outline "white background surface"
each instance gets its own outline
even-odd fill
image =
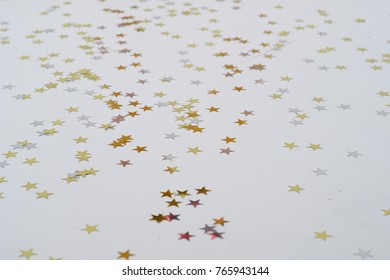
[[[37,144],[38,149],[20,150],[17,158],[6,159],[11,165],[0,170],[0,178],[5,176],[7,182],[0,185],[4,198],[0,200],[0,259],[17,259],[21,250],[34,249],[36,259],[59,257],[66,259],[116,259],[118,251],[130,249],[136,259],[360,259],[357,249],[370,250],[375,259],[389,259],[390,216],[384,216],[382,210],[390,208],[389,163],[390,117],[378,116],[376,111],[389,111],[390,97],[379,97],[376,92],[389,90],[389,65],[380,61],[381,55],[389,52],[389,4],[385,1],[244,1],[240,5],[229,1],[195,1],[192,6],[216,8],[216,14],[201,10],[202,15],[170,17],[156,6],[165,2],[81,1],[68,6],[59,1],[41,1],[0,1],[0,20],[8,21],[10,30],[0,35],[9,36],[10,44],[0,46],[0,85],[14,84],[14,89],[0,91],[0,153],[6,153],[18,141],[28,140]],[[136,109],[126,106],[130,98],[118,97],[123,109],[111,111],[104,102],[82,93],[92,89],[109,99],[112,91],[135,92],[140,103],[154,106],[153,111],[126,120],[108,131],[98,128],[103,123],[109,123],[112,116]],[[201,116],[204,133],[194,133],[179,128],[170,106],[158,108],[155,103],[176,100],[183,104],[190,98],[200,99],[195,109]],[[194,209],[183,202],[178,209],[167,208],[159,191],[188,189],[194,195],[194,189],[203,186],[212,190],[207,197],[199,197],[204,205]],[[103,79],[97,82],[82,80],[70,83],[59,83],[58,88],[35,94],[34,89],[57,79],[50,73],[75,71],[88,67]],[[82,30],[92,36],[100,36],[110,51],[97,62],[76,47],[85,43],[77,33]],[[133,28],[117,28],[120,15],[101,12],[106,7],[123,9],[141,19],[152,19],[145,32],[136,33]],[[199,229],[220,216],[231,222],[217,229],[226,233],[223,240],[212,240]],[[249,44],[227,43],[197,29],[203,26],[221,30],[224,38],[238,36],[250,40]],[[96,175],[68,184],[63,179],[69,172],[92,167],[101,171]],[[272,45],[281,39],[287,40],[286,46],[269,60],[262,56],[271,49],[258,47],[262,41]],[[171,212],[181,215],[181,221],[157,223],[149,221],[150,215]],[[35,190],[20,188],[27,182],[38,182],[39,192],[46,189],[55,194],[47,200],[36,199]],[[37,131],[50,127],[56,118],[65,121],[54,136],[38,136]],[[114,149],[108,144],[122,135],[131,134],[135,140],[126,147]],[[55,32],[38,35],[44,42],[37,46],[25,37],[37,29],[53,28]],[[290,123],[295,117],[288,109],[298,107],[310,117],[297,127]],[[49,62],[55,65],[55,69],[40,68],[37,59],[53,52],[61,54]],[[223,64],[234,64],[245,72],[232,78],[224,78]],[[141,75],[136,68],[128,67],[126,71],[117,71],[116,66],[129,64],[138,60],[151,74]],[[194,65],[206,67],[207,71],[198,72],[181,67],[180,58],[188,58]],[[315,111],[313,97],[323,96],[327,111]],[[86,149],[92,156],[89,162],[78,162],[73,155]],[[86,128],[76,118],[87,114],[98,126]],[[62,28],[64,22],[91,23],[91,28]],[[119,54],[116,50],[126,47],[142,54],[142,58],[136,59],[129,54]],[[242,58],[239,54],[254,48],[261,49],[261,55]],[[374,72],[366,58],[377,58],[383,70]],[[280,88],[289,88],[280,101],[268,97]],[[333,236],[326,241],[315,239],[314,233],[325,230]],[[45,17],[38,13],[57,3],[61,8]],[[89,235],[81,230],[87,224],[98,225],[99,231]],[[188,231],[196,236],[190,241],[178,240],[178,233]],[[267,71],[250,71],[248,67],[257,63],[266,64]],[[300,194],[289,192],[288,186],[298,184],[305,189]],[[184,36],[178,40],[160,35],[163,30]],[[31,166],[22,163],[24,158],[38,157],[39,163]],[[171,153],[178,157],[174,162],[162,161],[161,155]],[[226,136],[236,137],[238,143],[227,145],[220,140]],[[133,165],[125,168],[116,165],[120,159],[130,159]],[[162,171],[168,166],[179,166],[180,172],[171,174]],[[132,150],[136,145],[147,146],[148,152],[139,154]],[[316,28],[297,31],[295,25],[315,24]],[[319,168],[328,170],[328,176],[317,176],[311,171]],[[196,155],[187,153],[187,148],[198,146],[203,152]],[[325,47],[334,47],[336,51],[323,55],[316,51]],[[88,136],[88,144],[77,144],[71,139]],[[295,142],[299,147],[292,150],[283,148],[284,142]],[[312,143],[320,143],[323,149],[314,151],[305,147]],[[18,100],[13,97],[19,94],[31,94],[31,100]],[[347,151],[356,151],[364,155],[358,158],[347,157]],[[43,120],[46,124],[40,128],[29,125],[35,120]],[[219,113],[210,113],[205,109],[213,105],[221,108]],[[235,151],[228,156],[218,152],[228,146]],[[248,125],[238,126],[234,122],[239,118],[248,120]],[[165,132],[181,135],[174,140],[165,138]],[[316,9],[325,9],[329,17],[319,17]],[[227,51],[231,56],[218,58],[212,54]],[[253,109],[254,116],[244,117],[240,112]],[[246,91],[239,93],[231,90],[235,86],[244,86]],[[160,78],[170,76],[176,80],[162,84]],[[79,107],[79,112],[70,114],[64,108]],[[206,94],[212,88],[222,91],[216,96]],[[280,77],[287,75],[295,79],[289,82],[280,81]],[[167,95],[161,99],[152,95],[163,90]],[[99,84],[111,84],[111,90],[101,90]],[[353,110],[341,110],[339,104],[349,104]],[[286,37],[276,36],[283,29],[291,33]],[[78,88],[72,94],[64,91],[68,86]],[[186,7],[178,3],[169,8],[180,10]],[[320,65],[330,66],[329,71],[318,71]],[[76,60],[69,64],[62,62],[67,56]],[[365,18],[367,23],[357,24],[355,18]],[[58,34],[69,34],[69,39],[60,40]],[[357,47],[367,47],[367,53],[357,52]],[[347,70],[336,70],[335,65],[346,65]],[[192,80],[203,81],[200,86],[190,85]],[[30,55],[30,60],[21,61],[18,56]],[[311,65],[301,61],[306,58],[315,59]],[[267,80],[264,85],[254,83],[254,79]],[[146,78],[150,83],[143,85],[135,82]],[[204,47],[206,41],[216,42],[213,47]],[[127,45],[116,45],[119,39],[127,40]],[[197,43],[199,48],[187,48],[188,43]],[[119,32],[126,33],[126,38],[115,38]],[[341,37],[351,37],[353,42],[343,42]],[[165,22],[165,27],[155,27],[156,22]],[[262,30],[272,30],[274,34],[267,36]],[[131,5],[141,6],[140,10],[130,10]],[[219,23],[209,23],[209,18],[217,18]],[[325,24],[323,19],[333,19],[333,24]],[[277,25],[266,25],[269,20],[277,21]],[[188,51],[188,55],[180,56],[177,51]],[[266,13],[268,18],[258,18],[259,13]],[[142,11],[148,7],[155,9],[149,13]],[[284,9],[275,9],[274,5],[283,5]],[[326,32],[328,36],[319,36],[317,32]],[[62,17],[68,11],[72,17]],[[107,29],[95,28],[103,24]]]

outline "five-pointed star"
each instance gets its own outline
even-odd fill
[[[374,258],[373,254],[372,256],[371,254],[371,250],[363,250],[359,248],[357,253],[353,254],[359,256],[364,260],[367,258]]]
[[[177,190],[177,194],[176,192],[175,196],[180,196],[182,198],[186,198],[184,197],[189,196],[192,195],[188,193],[188,190],[184,190],[184,191]]]
[[[234,151],[230,149],[230,147],[226,148],[220,148],[221,151],[220,152],[221,154],[225,154],[230,155],[230,153],[234,152]]]
[[[358,158],[360,156],[362,156],[362,154],[358,153],[356,150],[351,152],[349,151],[347,151],[347,157],[351,157]]]
[[[178,220],[178,221],[181,219],[177,218],[181,215],[179,214],[175,214],[177,215],[170,213],[168,214],[170,215],[165,216],[165,219],[170,222],[174,221],[172,220]]]
[[[308,146],[306,147],[309,148],[313,150],[314,151],[316,151],[318,149],[322,149],[321,144],[312,144],[312,143]]]
[[[170,197],[171,199],[172,195],[172,194],[170,190],[168,189],[167,191],[159,192],[161,193],[161,197]]]
[[[72,139],[77,143],[75,144],[83,143],[87,143],[85,142],[89,139],[87,138],[85,138],[80,136],[78,138]]]
[[[300,146],[295,145],[295,142],[287,143],[289,142],[284,142],[284,146],[282,147],[287,148],[289,148],[291,150]]]
[[[194,235],[190,235],[188,231],[185,233],[178,233],[179,235],[179,240],[183,239],[187,239],[185,240],[190,241],[190,238],[194,237]]]
[[[16,157],[17,153],[17,152],[8,151],[7,153],[3,154],[5,157],[6,158],[11,158]]]
[[[146,150],[146,146],[135,146],[137,147],[132,150],[134,150],[138,152],[139,153],[148,151]]]
[[[98,228],[97,230],[98,225],[92,225],[94,226],[87,224],[86,224],[85,228],[84,228],[80,230],[85,231],[89,234],[91,234],[93,232],[99,232]]]
[[[169,134],[165,134],[165,138],[168,139],[173,139],[173,140],[178,137],[180,136],[178,135],[173,132]]]
[[[227,221],[223,218],[225,217],[222,217],[218,219],[212,219],[214,220],[214,224],[217,225],[219,225],[224,226],[224,224],[230,222],[228,221]]]
[[[131,257],[136,255],[132,253],[131,254],[130,250],[127,250],[123,252],[118,251],[117,253],[120,255],[116,258],[119,259],[124,259],[128,260]]]
[[[301,190],[304,190],[304,188],[301,188],[299,184],[292,186],[287,186],[290,188],[289,191],[289,192],[293,192],[300,193]]]
[[[192,153],[196,155],[197,154],[200,152],[202,152],[202,150],[201,150],[197,147],[191,148],[189,147],[187,151],[187,153]]]
[[[28,249],[30,250],[20,250],[21,254],[18,256],[19,258],[23,257],[29,260],[32,256],[36,256],[38,254],[34,253],[33,249]]]
[[[167,155],[162,155],[163,159],[161,160],[166,160],[173,161],[174,158],[178,158],[177,157],[172,155],[173,154],[169,154]]]
[[[163,221],[168,219],[165,218],[167,217],[162,214],[154,215],[152,214],[151,216],[153,217],[148,220],[152,221],[156,221],[157,223],[161,223]]]
[[[37,196],[37,199],[42,198],[49,199],[49,196],[53,195],[53,193],[46,192],[48,191],[46,190],[41,192],[36,192]]]
[[[175,206],[175,207],[179,207],[179,204],[183,202],[177,201],[174,199],[170,200],[172,201],[166,201],[167,204],[168,202],[168,207]]]
[[[27,191],[31,189],[35,189],[38,187],[36,187],[38,183],[33,183],[27,182],[26,184],[21,187],[27,188],[26,189]]]
[[[236,143],[236,138],[233,137],[231,138],[227,136],[223,139],[220,140],[225,141],[226,144],[231,143]]]
[[[225,233],[223,232],[219,232],[215,230],[212,230],[214,231],[208,233],[208,235],[210,235],[212,240],[216,238],[220,238],[223,239],[223,236],[221,236]]]
[[[23,163],[30,165],[30,166],[34,164],[40,162],[38,161],[37,161],[36,157],[32,158],[25,158],[25,161]]]
[[[388,209],[383,209],[382,211],[384,212],[384,216],[390,216],[390,208]]]
[[[316,176],[323,175],[327,175],[327,171],[329,170],[325,170],[318,168],[316,170],[312,170],[312,172],[316,174]]]
[[[246,125],[247,124],[247,120],[243,120],[239,119],[234,123],[237,123],[240,127],[242,125]]]
[[[206,223],[205,226],[203,228],[199,228],[204,231],[204,233],[212,232],[214,230],[215,226],[208,226]]]
[[[188,200],[191,201],[186,205],[191,205],[195,208],[200,205],[204,205],[201,203],[200,204],[200,200],[194,200],[196,201],[192,200]]]
[[[120,166],[126,167],[127,165],[131,165],[133,164],[129,161],[131,160],[120,160],[118,164],[117,162],[117,165],[122,165]]]
[[[167,166],[167,168],[163,171],[170,172],[168,173],[172,174],[176,172],[180,172],[180,170],[178,170],[178,167],[171,167]]]
[[[313,237],[317,239],[321,239],[325,241],[326,241],[328,237],[329,238],[333,236],[331,235],[330,235],[326,232],[328,231],[324,231],[320,232],[313,232],[315,233],[315,237]]]
[[[197,195],[200,194],[208,195],[206,194],[212,190],[206,189],[203,185],[203,187],[199,189],[194,189],[198,192],[196,193]]]
[[[7,161],[3,161],[1,162],[0,163],[0,168],[4,169],[5,167],[10,165]]]

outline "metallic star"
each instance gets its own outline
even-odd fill
[[[194,80],[196,81],[191,81],[191,85],[200,85],[202,82],[198,80]]]
[[[195,208],[200,205],[204,205],[201,203],[200,204],[200,199],[198,200],[192,201],[194,200],[188,200],[191,202],[186,205],[191,205]]]
[[[349,105],[341,104],[337,107],[343,110],[351,109],[351,106]]]
[[[351,157],[358,158],[358,157],[364,155],[359,153],[356,151],[356,150],[352,152],[347,151],[347,157]]]
[[[210,233],[208,233],[211,237],[212,240],[216,238],[220,238],[223,239],[223,236],[221,236],[225,233],[223,232],[219,232],[215,230],[214,230]]]
[[[185,240],[190,241],[190,238],[194,237],[194,235],[190,235],[188,231],[185,233],[179,233],[179,240],[183,239],[187,239]]]
[[[204,233],[212,232],[214,230],[215,226],[209,226],[206,224],[205,223],[205,227],[201,228],[200,229],[204,231]]]
[[[1,162],[0,163],[0,168],[4,169],[6,166],[11,165],[6,162],[8,161],[3,161]]]
[[[324,66],[318,66],[319,71],[320,70],[326,71],[330,68],[329,67],[322,65]]]
[[[181,220],[178,218],[180,215],[181,214],[174,215],[176,214],[168,213],[170,214],[165,217],[167,221],[172,222],[170,221],[177,220]]]
[[[165,139],[171,139],[175,140],[176,137],[179,137],[179,135],[178,135],[173,132],[169,134],[165,134]]]
[[[8,85],[3,85],[3,89],[7,89],[11,90],[14,88],[12,87],[16,87],[15,86],[11,84],[6,84]]]
[[[289,108],[289,112],[288,110],[289,113],[293,113],[297,114],[303,111],[298,108]]]
[[[371,250],[368,250],[366,251],[359,248],[357,253],[353,254],[359,256],[364,260],[367,258],[374,258],[373,254],[372,256],[371,254]]]
[[[231,147],[229,147],[224,149],[222,148],[219,149],[221,150],[220,153],[230,155],[231,152],[235,152],[229,148]]]
[[[118,162],[117,165],[123,165],[121,166],[126,167],[128,165],[132,165],[132,163],[130,163],[130,160],[120,160],[119,164]]]
[[[299,120],[295,119],[290,122],[291,123],[295,125],[293,126],[302,125],[303,125],[303,120]]]
[[[246,116],[248,116],[253,115],[253,111],[249,111],[245,110],[242,112],[240,113],[243,114]]]
[[[316,109],[318,111],[326,110],[326,106],[321,106],[317,105],[312,109]]]
[[[36,121],[36,120],[32,123],[29,124],[34,125],[34,127],[41,126],[45,123],[42,121]]]
[[[174,161],[172,160],[178,157],[171,155],[173,154],[169,154],[167,155],[162,155],[163,159],[161,160],[165,160]]]
[[[319,168],[318,168],[315,170],[310,171],[316,174],[316,176],[323,175],[328,175],[326,174],[328,170],[323,170]]]
[[[390,112],[384,111],[386,110],[382,110],[380,111],[376,111],[376,112],[378,116],[382,116],[387,117],[388,114],[390,114]]]

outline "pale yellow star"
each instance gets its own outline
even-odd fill
[[[2,177],[0,177],[0,184],[3,183],[7,182],[7,181],[4,176]]]
[[[282,99],[283,94],[282,96],[282,94],[272,93],[274,94],[270,95],[271,98],[275,100],[276,99]]]
[[[314,151],[318,149],[322,149],[321,144],[312,144],[312,143],[308,146],[306,147],[309,148],[313,150]]]
[[[293,79],[294,78],[292,78],[288,76],[283,76],[279,78],[282,80],[280,81],[287,81],[288,82]]]
[[[381,91],[376,94],[379,95],[381,97],[389,97],[389,95],[390,97],[389,92]]]
[[[315,238],[321,239],[325,241],[328,240],[326,239],[331,237],[333,236],[326,233],[328,232],[324,231],[322,232],[313,232],[315,233],[315,237],[313,238],[317,239]]]
[[[37,255],[37,254],[33,252],[33,249],[29,249],[31,250],[20,250],[21,254],[18,256],[19,258],[23,257],[29,260],[31,257]]]
[[[296,145],[295,146],[295,142],[290,143],[284,142],[285,145],[282,147],[287,148],[289,148],[291,150],[297,147],[300,147]]]
[[[335,69],[341,70],[343,70],[347,69],[345,65],[337,65],[336,64]]]
[[[383,209],[382,211],[384,212],[384,216],[390,216],[390,208],[388,209]]]
[[[106,96],[101,95],[103,94],[97,94],[99,95],[94,95],[94,99],[97,100],[101,100]]]
[[[45,190],[46,191],[40,192],[36,192],[37,196],[37,199],[42,198],[49,199],[49,196],[53,195],[53,193],[50,193]]]
[[[16,157],[17,153],[17,152],[8,151],[7,153],[3,154],[6,158]]]
[[[300,185],[298,184],[294,186],[287,186],[290,188],[289,191],[289,192],[293,192],[300,193],[301,190],[304,190],[304,188],[300,188]]]
[[[91,156],[88,152],[87,150],[83,151],[77,151],[77,154],[74,156],[80,161],[78,162],[83,161],[90,161],[88,160],[92,157]]]
[[[312,101],[319,103],[324,101],[323,97],[313,97]]]
[[[111,124],[101,124],[100,128],[101,128],[107,131],[107,130],[114,129],[114,126]]]
[[[306,113],[296,113],[296,118],[298,118],[302,120],[307,119],[305,118],[309,118],[309,117]]]
[[[187,153],[191,153],[196,154],[200,152],[201,152],[203,151],[198,148],[199,147],[191,148],[189,146]]]
[[[92,226],[88,224],[86,224],[85,228],[84,228],[80,230],[85,231],[89,234],[91,234],[93,232],[99,232],[98,228],[97,230],[98,225],[94,225]]]
[[[52,125],[54,126],[59,125],[57,126],[61,126],[66,122],[59,119],[58,119],[54,121],[52,121]]]
[[[78,108],[76,107],[70,107],[64,110],[68,111],[70,113],[74,112],[78,112]]]
[[[38,161],[37,161],[36,157],[32,158],[25,158],[25,161],[23,163],[30,165],[30,166],[34,164],[40,162]]]
[[[89,139],[87,138],[85,138],[80,136],[78,138],[72,139],[77,143],[75,144],[83,143],[87,143],[85,142]]]
[[[161,98],[165,96],[166,94],[165,95],[162,91],[160,92],[156,92],[154,93],[154,97],[160,97]]]
[[[21,187],[27,188],[26,189],[27,191],[31,189],[35,189],[38,187],[36,187],[38,183],[33,183],[27,182],[26,184]]]
[[[53,128],[49,129],[44,129],[43,134],[48,135],[53,135],[59,132],[55,129]]]

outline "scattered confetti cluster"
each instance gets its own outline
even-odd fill
[[[53,0],[0,0],[0,224],[1,230],[0,259],[390,259],[390,207],[390,23],[389,4],[384,0],[363,1],[211,0],[184,1],[160,0],[95,0],[75,1]]]
[[[174,197],[178,197],[184,200],[188,196],[192,195],[186,190],[178,190],[173,194],[169,188],[168,190],[160,192],[162,198],[166,197],[171,200],[165,201],[168,207],[178,207],[183,201],[179,201]],[[158,223],[165,221],[171,222],[175,220],[180,221],[179,216],[182,214],[174,214],[170,212],[168,215],[160,214],[151,214],[150,221],[154,221]],[[219,238],[223,238],[222,236],[225,232],[218,232],[215,228],[215,226],[208,226],[206,223],[203,228],[199,228],[206,234],[210,235],[212,239]],[[193,206],[193,208],[203,205],[200,199],[193,200],[189,199],[187,204],[184,204],[188,206]],[[196,195],[207,195],[210,190],[203,186],[202,188],[196,189]],[[179,233],[179,239],[185,239],[189,241],[191,237],[194,237],[194,235],[190,235],[188,231],[185,233]],[[224,226],[226,222],[223,217],[218,219],[214,219],[214,225],[219,225]]]

